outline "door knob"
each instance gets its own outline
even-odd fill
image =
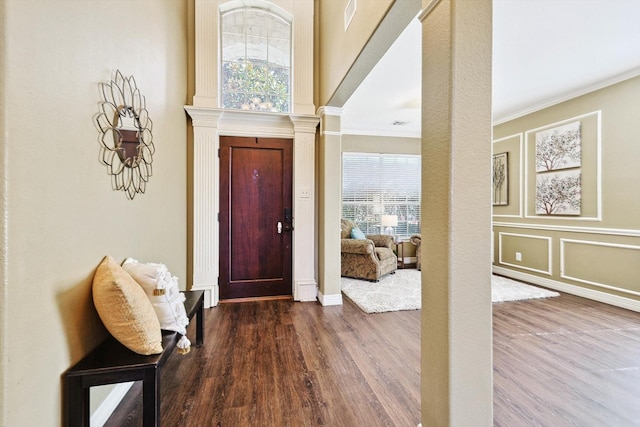
[[[278,221],[277,224],[277,233],[280,234],[282,233],[282,222]]]

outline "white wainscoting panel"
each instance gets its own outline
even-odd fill
[[[566,274],[567,268],[566,255],[570,249],[567,247],[572,244],[593,246],[603,248],[603,253],[602,260],[606,260],[608,258],[604,253],[607,250],[604,248],[614,248],[635,251],[640,251],[640,246],[602,242],[570,239],[560,239],[560,274],[561,278],[587,284],[594,286],[638,296],[640,296],[640,292],[592,280],[586,277],[579,277]],[[628,273],[638,272],[638,269],[631,267],[625,270]],[[636,280],[640,283],[640,275]],[[620,268],[624,268],[624,266],[620,266]]]
[[[504,265],[548,275],[552,275],[552,238],[545,236],[541,236],[522,234],[499,232],[499,263]],[[503,236],[523,238],[526,239],[530,239],[547,240],[547,249],[548,257],[547,261],[548,269],[544,270],[528,267],[523,264],[515,264],[503,261]]]

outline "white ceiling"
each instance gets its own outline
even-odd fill
[[[499,122],[630,77],[640,74],[640,0],[493,0],[493,122]],[[420,136],[421,53],[421,23],[415,18],[343,106],[342,125],[343,133],[379,135]]]

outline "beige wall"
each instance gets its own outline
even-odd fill
[[[318,300],[323,305],[342,305],[340,274],[340,259],[339,238],[342,191],[340,168],[341,151],[340,112],[329,108],[320,108],[321,130],[317,137],[316,152],[318,176],[317,183],[318,205]]]
[[[422,181],[421,231],[422,239],[422,317],[421,340],[422,426],[492,426],[492,337],[490,263],[490,186],[491,118],[491,63],[492,1],[423,0],[424,14],[422,22]]]
[[[640,171],[637,160],[640,156],[640,120],[640,77],[636,77],[498,125],[494,127],[494,153],[509,152],[509,206],[494,206],[494,266],[505,269],[506,273],[531,275],[538,283],[634,309],[640,310],[640,203],[636,189],[640,187]],[[535,169],[533,163],[535,152],[535,135],[538,130],[557,123],[577,121],[581,121],[582,141],[582,211],[580,216],[543,216],[535,214]],[[521,261],[516,260],[515,252],[521,253]]]
[[[358,0],[356,13],[348,28],[344,30],[344,12],[349,0],[316,1],[316,25],[318,25],[316,58],[317,72],[319,78],[316,96],[316,106],[329,105],[329,101],[341,83],[360,54],[362,50],[395,0]],[[334,105],[340,107],[343,105]]]
[[[357,135],[344,134],[342,137],[342,152],[382,153],[405,154],[415,154],[419,155],[421,152],[421,138],[416,138],[381,136]]]
[[[90,285],[96,266],[107,253],[119,261],[129,256],[166,263],[177,277],[186,277],[186,122],[183,107],[186,101],[187,3],[181,0],[4,0],[2,36],[4,47],[0,52],[3,102],[0,119],[5,124],[0,139],[3,157],[1,197],[2,203],[2,291],[0,304],[2,347],[0,426],[57,426],[61,424],[61,374],[106,336],[92,303]],[[100,99],[98,83],[111,79],[116,69],[134,77],[145,98],[152,121],[156,152],[146,194],[127,200],[124,193],[113,191],[106,168],[98,162],[98,133],[94,121]]]

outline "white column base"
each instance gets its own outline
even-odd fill
[[[296,281],[294,287],[294,301],[316,301],[318,294],[318,288],[317,284],[315,280],[310,280],[306,281],[302,280],[300,281]]]
[[[322,306],[326,306],[341,305],[343,304],[342,295],[343,294],[338,294],[324,295],[320,292],[318,292],[318,301],[320,302]]]
[[[219,288],[218,284],[202,284],[198,285],[193,285],[190,290],[205,290],[204,303],[204,308],[210,308],[218,305],[219,301]]]

